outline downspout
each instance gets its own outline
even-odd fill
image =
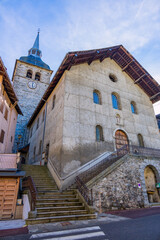
[[[43,99],[41,100],[45,101],[46,105],[45,106],[45,113],[44,124],[43,131],[42,142],[41,151],[41,155],[40,166],[42,163],[42,155],[44,143],[45,131],[46,123],[47,109],[47,101]]]

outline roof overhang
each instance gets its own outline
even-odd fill
[[[109,58],[115,61],[121,68],[134,82],[137,85],[146,93],[152,102],[153,103],[154,103],[160,100],[160,86],[153,78],[139,63],[122,45],[117,45],[119,46],[115,46],[107,48],[98,49],[83,51],[79,51],[71,52],[67,53],[65,57],[57,71],[54,76],[51,82],[35,110],[28,123],[29,127],[33,122],[40,110],[43,106],[53,90],[61,78],[63,74],[66,70],[70,70],[71,67],[77,65],[85,63],[88,63],[89,66],[93,61],[98,60],[101,62],[106,58]]]

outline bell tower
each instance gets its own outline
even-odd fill
[[[12,80],[14,89],[19,101],[19,105],[23,113],[23,116],[18,116],[16,128],[15,138],[13,150],[15,152],[23,147],[27,144],[27,129],[26,125],[29,119],[30,118],[39,102],[48,86],[50,82],[50,78],[53,71],[50,68],[47,64],[42,61],[41,56],[42,58],[42,53],[39,47],[39,30],[32,48],[28,52],[28,56],[23,56],[18,60],[16,60]]]

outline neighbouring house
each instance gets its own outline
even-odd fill
[[[19,107],[18,103],[18,99],[14,91],[5,67],[1,58],[0,59],[0,220],[5,219],[13,219],[19,217],[20,207],[16,205],[20,179],[25,173],[17,170],[17,165],[20,159],[19,154],[12,154],[12,149],[14,138],[17,119],[18,114],[22,115],[21,109]]]
[[[101,190],[102,209],[109,209],[145,206],[151,202],[160,202],[158,186],[160,170],[159,159],[160,161],[160,137],[156,119],[152,104],[160,100],[160,86],[152,77],[126,49],[121,45],[108,48],[85,51],[68,52],[65,57],[44,94],[41,99],[28,122],[29,134],[29,151],[27,157],[28,164],[40,164],[47,163],[49,168],[59,187],[62,187],[66,179],[73,174],[78,175],[93,176],[90,171],[94,164],[94,158],[97,165],[109,155],[117,152],[127,145],[128,155],[118,159],[114,167],[101,167],[105,171],[103,174],[95,171],[94,181],[88,178],[88,186],[94,188],[95,204],[98,208],[100,188]]]

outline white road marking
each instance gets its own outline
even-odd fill
[[[83,228],[73,229],[60,231],[52,232],[43,233],[37,234],[33,234],[30,238],[30,239],[39,238],[51,236],[56,236],[66,234],[70,234],[78,232],[92,231],[93,229],[93,231],[96,230],[100,230],[100,227],[98,226],[92,226],[94,227]]]
[[[67,236],[55,238],[44,239],[47,240],[72,240],[83,239],[87,239],[93,237],[97,237],[106,235],[103,233],[105,232],[99,231],[100,232],[89,233],[81,234],[77,235]]]

